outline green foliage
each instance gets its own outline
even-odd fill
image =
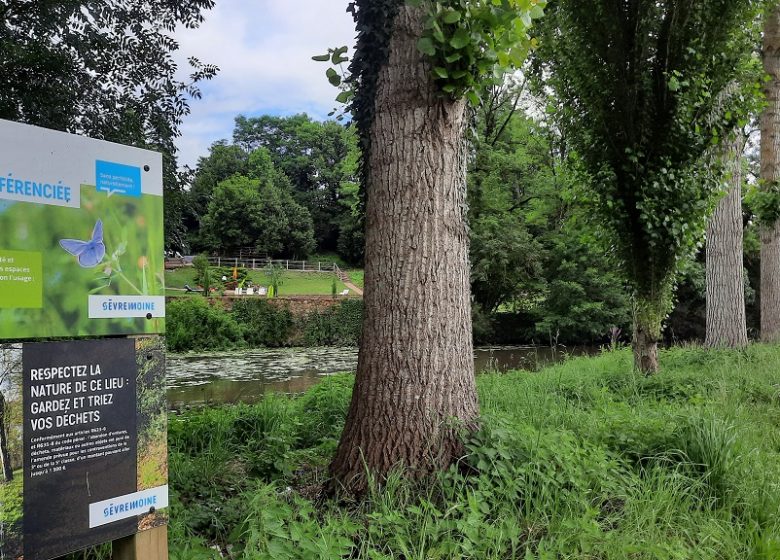
[[[634,373],[629,351],[607,352],[595,358],[575,359],[542,371],[483,375],[477,381],[484,415],[476,432],[464,435],[464,454],[458,466],[429,479],[413,483],[398,470],[381,486],[374,483],[366,500],[357,505],[317,497],[350,401],[352,375],[328,378],[301,398],[271,398],[259,405],[197,410],[171,419],[172,555],[210,545],[231,550],[234,558],[423,558],[427,559],[586,558],[654,560],[672,558],[776,558],[780,552],[780,433],[776,430],[780,380],[780,352],[772,346],[754,346],[744,351],[711,351],[694,347],[664,351],[665,375],[648,377]]]
[[[195,270],[195,281],[203,290],[204,298],[209,295],[212,283],[212,274],[207,255],[197,255],[193,260],[193,267]]]
[[[612,327],[626,328],[630,321],[630,304],[624,282],[617,272],[609,240],[598,239],[587,208],[587,195],[582,186],[575,156],[567,154],[565,141],[544,118],[533,121],[517,108],[530,93],[517,82],[492,91],[488,101],[477,113],[476,149],[469,175],[469,219],[471,230],[472,293],[481,310],[475,314],[475,340],[486,343],[501,334],[483,312],[510,309],[523,312],[522,319],[528,333],[517,333],[521,340],[528,341],[537,335],[545,341],[553,339],[566,343],[587,343],[603,339]]]
[[[718,170],[711,168],[705,154],[735,127],[746,123],[760,86],[753,81],[735,86],[757,43],[756,14],[762,2],[718,0],[687,2],[640,0],[627,9],[608,0],[584,3],[574,0],[559,0],[547,12],[540,56],[553,75],[549,82],[557,95],[557,119],[584,162],[598,214],[616,247],[626,275],[636,292],[646,299],[660,302],[670,290],[680,261],[701,242],[706,214],[719,187]]]
[[[347,299],[338,304],[320,311],[316,310],[310,312],[303,322],[303,336],[307,345],[316,346],[334,345],[339,346],[354,346],[358,345],[362,328],[363,301],[359,299]]]
[[[264,274],[269,281],[273,292],[273,297],[278,297],[279,293],[279,288],[284,282],[284,274],[282,268],[274,265],[269,264],[264,270]]]
[[[357,262],[349,252],[350,244],[349,239],[342,240],[343,231],[360,222],[362,211],[355,207],[357,188],[357,162],[359,155],[354,127],[345,127],[334,121],[316,122],[306,115],[302,114],[288,117],[265,116],[253,117],[237,116],[232,140],[244,153],[255,153],[260,147],[268,153],[275,168],[289,178],[292,195],[296,202],[308,210],[312,218],[317,251],[337,251],[351,262]],[[352,219],[353,209],[356,219]]]
[[[616,327],[627,330],[631,323],[631,303],[621,277],[609,266],[610,262],[598,248],[598,244],[577,238],[577,227],[565,227],[552,241],[544,275],[547,282],[544,299],[533,311],[536,321],[536,330],[542,336],[568,341],[597,340],[605,337],[612,327]]]
[[[508,0],[500,3],[490,0],[409,0],[410,5],[424,5],[428,15],[424,32],[417,44],[419,50],[428,57],[433,68],[435,82],[440,91],[454,98],[467,97],[473,105],[478,106],[486,90],[492,86],[501,85],[505,74],[520,68],[525,61],[530,47],[537,43],[529,35],[533,20],[543,17],[546,0]]]
[[[243,339],[249,347],[279,347],[288,344],[293,331],[294,324],[293,317],[288,308],[279,308],[262,299],[238,299],[233,304],[231,315],[243,330]]]
[[[313,225],[308,211],[294,201],[289,191],[275,183],[272,177],[256,178],[235,175],[217,185],[208,204],[208,209],[202,223],[202,243],[213,251],[219,251],[234,255],[242,248],[251,246],[259,252],[275,257],[304,258],[314,250]]]
[[[199,350],[218,350],[236,347],[242,345],[242,328],[230,314],[226,313],[217,301],[212,304],[201,298],[179,298],[167,304],[166,336],[168,347],[171,351],[176,352]]]
[[[213,77],[218,70],[191,57],[189,81],[179,80],[174,57],[179,45],[170,39],[169,31],[179,26],[196,27],[203,21],[203,12],[213,7],[213,0],[198,0],[182,5],[173,5],[163,0],[131,0],[108,8],[86,2],[29,5],[10,3],[3,7],[3,23],[0,27],[1,57],[5,86],[0,94],[0,118],[12,120],[136,145],[159,146],[168,154],[176,153],[173,144],[183,117],[189,113],[188,98],[200,98],[197,82]],[[11,87],[11,84],[26,84],[30,87]]]
[[[780,218],[780,183],[774,182],[768,185],[764,185],[760,188],[754,187],[748,188],[745,200],[760,224],[770,226],[776,223]]]

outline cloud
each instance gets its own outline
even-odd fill
[[[202,99],[190,101],[192,113],[186,117],[181,128],[182,136],[177,142],[180,164],[194,165],[199,157],[207,154],[208,147],[215,141],[232,136],[233,118],[239,114],[251,115],[270,114],[287,115],[305,112],[316,118],[324,118],[335,105],[336,89],[329,85],[324,74],[328,65],[311,61],[312,56],[326,52],[327,48],[344,45],[353,46],[355,33],[351,15],[346,12],[348,0],[299,0],[293,3],[281,0],[218,0],[214,9],[205,14],[206,20],[198,29],[178,29],[175,36],[181,47],[176,57],[183,77],[188,69],[187,57],[194,56],[203,62],[218,65],[220,73],[210,82],[201,83]]]

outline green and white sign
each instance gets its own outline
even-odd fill
[[[0,120],[0,340],[58,337],[77,337],[165,332],[162,159],[158,153],[36,127]]]

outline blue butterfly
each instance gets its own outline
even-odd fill
[[[61,247],[70,254],[77,257],[79,265],[84,268],[92,268],[98,265],[104,258],[106,251],[103,241],[103,227],[102,222],[99,218],[94,227],[91,240],[87,241],[83,241],[71,239],[63,239],[59,242]]]

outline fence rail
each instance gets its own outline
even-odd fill
[[[265,268],[269,266],[275,266],[286,270],[310,272],[336,272],[338,268],[336,264],[332,262],[312,261],[304,261],[280,259],[228,257],[208,257],[209,264],[212,266],[223,267],[234,267],[252,269],[256,270]]]

